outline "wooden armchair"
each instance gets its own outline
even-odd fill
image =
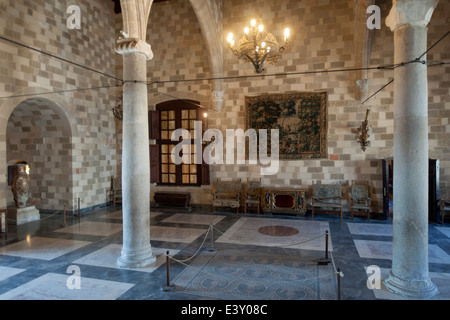
[[[340,214],[340,218],[342,219],[342,198],[343,200],[342,191],[342,185],[338,184],[332,185],[313,184],[312,207],[312,218],[314,218],[315,209],[318,208],[328,210],[330,209],[334,211],[338,210]]]
[[[5,235],[5,240],[7,240],[8,232],[8,228],[7,213],[7,209],[0,209],[0,235],[3,234]],[[5,223],[4,230],[5,231],[1,231],[3,230],[2,222],[3,224],[3,218]]]
[[[217,207],[227,207],[236,208],[236,213],[239,213],[240,202],[241,190],[241,183],[240,178],[239,180],[225,181],[217,181],[213,183],[213,208],[215,213]]]
[[[440,212],[442,224],[444,224],[445,221],[444,220],[446,214],[450,213],[450,190],[443,188],[441,188],[439,206],[440,204]]]
[[[350,197],[350,205],[351,217],[353,221],[354,215],[367,215],[368,221],[370,221],[370,211],[371,207],[370,190],[370,186],[368,181],[367,184],[356,184],[352,181]]]
[[[247,210],[249,206],[256,206],[257,208],[257,212],[258,216],[260,214],[261,200],[261,179],[254,181],[248,181],[248,182],[244,184],[244,213],[247,213]]]
[[[122,204],[122,189],[121,178],[113,178],[112,187],[113,206],[115,207],[118,203]]]

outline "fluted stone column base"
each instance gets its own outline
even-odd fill
[[[117,261],[117,265],[121,268],[141,268],[154,263],[157,260],[152,251],[150,244],[147,248],[142,248],[137,251],[132,251],[123,249],[121,255]]]
[[[408,297],[415,298],[427,298],[432,297],[438,294],[438,290],[434,283],[430,279],[420,280],[415,279],[411,280],[403,279],[393,274],[392,270],[387,279],[384,280],[384,284],[388,290],[396,294]]]

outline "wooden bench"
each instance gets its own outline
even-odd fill
[[[161,205],[165,206],[184,207],[190,212],[191,211],[190,202],[191,196],[189,192],[164,191],[157,191],[154,195],[154,199],[158,208]]]
[[[314,218],[315,209],[319,208],[327,210],[331,209],[333,211],[337,211],[340,213],[340,217],[342,220],[342,198],[343,200],[342,191],[342,186],[339,184],[332,185],[328,185],[315,184],[313,185],[312,206],[312,217]]]

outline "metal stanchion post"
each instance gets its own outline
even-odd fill
[[[64,221],[63,225],[60,226],[64,227],[67,226],[66,219],[66,205],[64,205],[64,211],[63,215],[65,215],[63,217]]]
[[[340,268],[337,268],[337,284],[338,288],[337,295],[337,300],[341,300],[341,273]]]
[[[324,259],[320,259],[318,262],[319,265],[328,265],[331,261],[328,257],[328,251],[329,233],[327,229],[325,236],[325,257]]]
[[[214,239],[213,224],[211,221],[210,226],[210,231],[211,235],[210,242],[210,248],[208,248],[208,251],[212,252],[215,251],[214,244]]]
[[[80,198],[78,198],[78,218],[82,217],[81,216],[81,209],[80,202]]]
[[[169,287],[170,287],[170,264],[169,251],[167,251],[166,254],[166,266],[167,270],[166,275],[166,286]]]
[[[166,285],[161,288],[164,291],[169,291],[174,287],[170,282],[170,259],[169,255],[170,253],[168,250],[166,253]]]

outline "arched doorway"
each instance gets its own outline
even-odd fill
[[[11,112],[6,125],[6,165],[16,158],[27,162],[30,167],[30,203],[42,211],[50,211],[59,210],[72,203],[73,199],[72,195],[73,191],[72,152],[73,148],[71,124],[63,109],[53,102],[47,99],[39,97],[25,100],[17,104]],[[13,205],[12,192],[7,192],[7,206]]]

